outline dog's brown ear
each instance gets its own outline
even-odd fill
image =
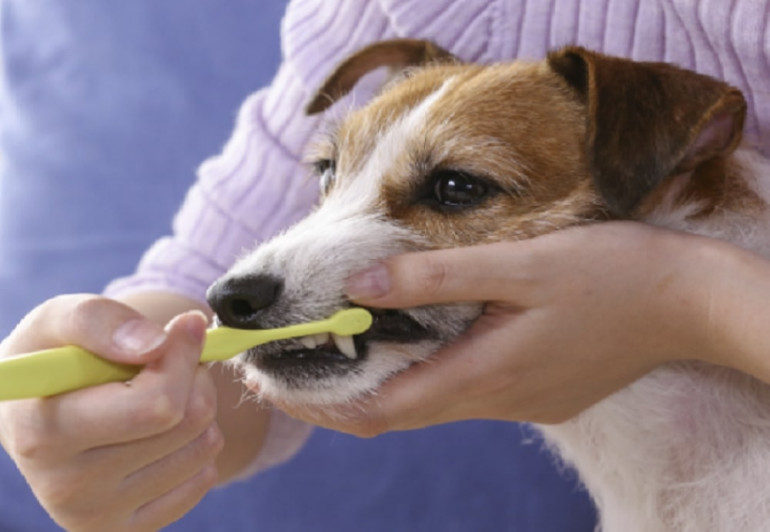
[[[418,66],[445,60],[456,60],[453,55],[430,41],[410,39],[394,39],[373,44],[362,49],[342,62],[318,90],[304,111],[309,115],[317,114],[327,109],[335,102],[347,94],[364,75],[380,67],[389,67],[393,70],[399,70],[413,66]]]
[[[587,153],[597,188],[614,216],[630,217],[645,197],[669,177],[692,170],[704,161],[729,154],[739,144],[746,111],[746,104],[741,92],[718,80],[664,63],[644,63],[605,56],[577,47],[569,47],[548,55],[549,66],[564,79],[586,106],[587,118]]]

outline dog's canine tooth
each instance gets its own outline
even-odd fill
[[[351,360],[355,360],[357,356],[356,350],[352,336],[343,336],[332,334],[332,338],[339,351]]]
[[[301,337],[297,339],[302,345],[310,349],[313,349],[317,347],[318,343],[317,343],[315,335]]]

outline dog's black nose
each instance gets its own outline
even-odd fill
[[[275,302],[282,288],[283,284],[281,280],[271,276],[258,275],[258,276],[226,277],[218,281],[210,287],[207,293],[208,303],[217,315],[222,324],[229,327],[245,329],[257,329],[261,328],[259,321],[260,311]]]

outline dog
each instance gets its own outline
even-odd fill
[[[365,74],[385,66],[395,75],[369,104],[350,112],[314,149],[315,171],[320,176],[321,203],[306,219],[244,256],[209,291],[208,298],[221,323],[240,328],[267,328],[323,318],[351,305],[342,292],[348,276],[394,254],[534,237],[574,225],[627,219],[722,238],[770,258],[769,163],[741,143],[746,104],[740,92],[724,82],[667,64],[634,62],[571,46],[551,53],[542,61],[482,65],[464,63],[431,42],[403,39],[372,44],[344,61],[318,91],[306,110],[311,114],[323,112],[350,91]],[[692,361],[663,366],[564,423],[539,427],[555,452],[578,472],[598,508],[603,531],[646,531],[765,530],[770,522],[770,497],[765,486],[770,456],[770,387],[740,372]],[[322,335],[266,344],[242,354],[237,362],[246,383],[265,398],[293,404],[331,405],[349,402],[374,391],[385,379],[426,358],[461,334],[483,312],[480,303],[459,303],[398,310],[371,309],[375,322],[369,331],[352,337]]]

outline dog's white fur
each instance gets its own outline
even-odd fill
[[[418,233],[388,220],[379,203],[380,179],[396,156],[409,148],[426,112],[442,94],[441,88],[389,128],[379,132],[380,140],[363,167],[360,178],[349,182],[347,187],[328,197],[321,208],[279,237],[259,247],[236,263],[228,275],[270,274],[285,280],[286,300],[295,301],[302,308],[283,309],[281,319],[289,323],[300,320],[304,316],[325,316],[344,305],[344,285],[347,277],[386,257],[420,248],[424,238]],[[294,403],[337,404],[373,390],[378,383],[416,361],[423,360],[438,347],[436,341],[426,341],[403,347],[392,345],[383,346],[378,356],[368,357],[356,372],[321,380],[310,379],[298,387],[275,378],[248,364],[242,366],[245,373],[244,382],[266,398]],[[462,331],[469,316],[476,317],[481,310],[475,305],[456,305],[455,320],[437,325],[429,312],[414,310],[411,315],[424,325],[445,328],[450,337]],[[293,319],[298,311],[304,314]]]
[[[608,531],[761,531],[770,526],[770,493],[766,487],[770,469],[770,387],[734,370],[697,363],[684,362],[661,367],[567,422],[541,428],[556,453],[577,469],[601,512],[602,528]],[[425,141],[424,121],[456,80],[449,78],[404,115],[382,126],[375,115],[366,122],[367,135],[377,139],[372,150],[356,166],[356,179],[339,180],[318,210],[290,230],[247,254],[231,271],[228,276],[263,274],[278,276],[285,282],[284,291],[272,311],[274,322],[266,321],[266,326],[326,315],[345,305],[343,285],[349,275],[393,254],[426,247],[424,233],[389,218],[381,196],[384,178],[401,167],[392,166],[409,150]],[[442,342],[431,339],[408,345],[383,343],[372,346],[368,357],[355,370],[319,378],[284,379],[258,370],[245,358],[241,361],[246,383],[268,399],[294,403],[332,404],[349,401],[374,389],[390,375],[430,355]],[[721,210],[706,216],[694,216],[700,205],[675,202],[675,185],[644,218],[650,224],[721,238],[770,257],[770,215],[769,210],[745,212]],[[427,308],[408,311],[418,323],[440,330],[443,338],[455,337],[481,310],[477,305],[458,305],[438,314]],[[770,164],[749,150],[738,150],[731,159],[749,188],[766,204],[770,199]],[[440,160],[453,150],[483,148],[461,137],[455,146],[445,146],[446,153],[433,154]],[[526,167],[526,153],[515,164]],[[547,213],[539,223],[550,223]]]
[[[763,531],[770,525],[770,495],[765,488],[770,458],[770,387],[738,371],[694,362],[681,362],[657,369],[566,423],[540,427],[564,461],[575,466],[600,510],[603,529],[609,531]],[[673,206],[665,201],[644,221],[660,226],[727,240],[770,258],[770,212],[754,216],[726,211],[695,221],[689,217],[698,205]],[[767,203],[770,199],[770,164],[753,150],[744,149],[733,155],[753,189]]]

